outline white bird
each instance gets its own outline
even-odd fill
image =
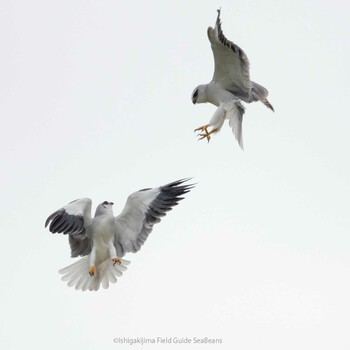
[[[133,193],[128,197],[124,208],[120,215],[114,217],[112,207],[114,203],[105,201],[97,206],[94,218],[91,217],[91,199],[87,198],[75,200],[52,214],[46,219],[45,228],[50,222],[49,229],[52,233],[62,233],[68,235],[71,252],[71,257],[83,256],[81,259],[59,271],[63,275],[62,280],[67,281],[69,286],[73,286],[78,290],[98,290],[101,284],[104,288],[108,288],[109,282],[113,283],[117,281],[116,277],[121,276],[130,262],[121,258],[128,252],[135,252],[139,251],[153,229],[153,225],[160,222],[163,216],[183,199],[182,195],[190,191],[195,185],[182,185],[187,179],[182,179],[160,187],[144,189]]]
[[[209,142],[212,134],[218,132],[224,124],[225,119],[229,119],[229,124],[241,148],[243,149],[242,130],[242,120],[245,109],[240,100],[249,103],[256,101],[260,101],[273,111],[273,106],[267,101],[268,92],[266,88],[250,80],[249,67],[249,62],[247,56],[241,48],[226,38],[221,30],[220,9],[218,12],[215,28],[209,27],[207,31],[214,57],[215,68],[212,80],[209,84],[200,85],[193,90],[192,97],[193,104],[208,102],[218,107],[209,123],[195,129],[195,131],[201,131],[198,135],[201,139],[206,138]],[[211,127],[210,131],[207,130]]]

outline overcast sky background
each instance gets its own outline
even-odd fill
[[[0,5],[1,186],[1,301],[0,348],[10,350],[35,348],[66,349],[129,349],[112,342],[115,337],[201,337],[222,338],[223,344],[196,348],[253,350],[258,349],[349,349],[350,286],[349,282],[350,108],[350,79],[349,5],[347,1],[239,1],[95,1],[91,0],[33,1],[1,0]],[[93,198],[93,208],[103,200],[115,201],[115,214],[121,212],[128,194],[141,188],[158,186],[183,177],[192,177],[199,184],[154,230],[139,253],[125,256],[132,262],[128,270],[110,289],[83,293],[66,286],[57,271],[73,262],[66,237],[53,235],[43,228],[49,214],[74,199],[84,197]],[[221,6],[224,35],[244,49],[250,59],[252,79],[268,88],[275,114],[261,104],[248,105],[243,124],[244,152],[240,150],[227,123],[211,143],[197,142],[193,129],[209,121],[216,108],[210,104],[193,106],[190,99],[194,87],[212,80],[213,58],[206,32],[208,25],[215,25],[216,9]],[[133,345],[133,349],[168,348],[163,345]]]

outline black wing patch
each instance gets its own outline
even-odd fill
[[[177,205],[179,201],[184,199],[183,195],[190,191],[194,186],[193,184],[187,185],[182,185],[182,183],[190,179],[182,179],[160,187],[160,192],[156,198],[152,201],[145,215],[145,217],[141,231],[138,237],[134,248],[136,251],[140,249],[153,229],[153,225],[160,222],[162,217],[164,217],[168,211],[172,210],[172,207]]]
[[[220,15],[221,10],[219,9],[217,10],[218,14],[216,22],[216,26],[218,30],[218,38],[222,45],[229,48],[237,55],[241,58],[244,59],[246,59],[246,55],[245,53],[240,47],[229,40],[224,36],[221,26],[221,22]]]
[[[74,235],[69,235],[69,241],[71,252],[71,256],[72,258],[80,256],[84,256],[90,254],[91,250],[91,246],[90,241],[87,237],[83,238],[75,238]]]
[[[52,214],[48,217],[45,223],[46,228],[50,222],[49,230],[53,233],[60,233],[67,234],[71,235],[76,238],[84,238],[86,233],[83,216],[79,215],[71,215],[67,213],[64,209],[60,209]]]

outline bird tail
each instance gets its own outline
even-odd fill
[[[88,290],[93,291],[97,291],[101,284],[103,288],[107,289],[110,283],[115,283],[118,277],[122,276],[122,273],[127,270],[127,266],[130,262],[121,258],[121,265],[115,264],[114,266],[111,259],[106,259],[96,266],[95,272],[92,277],[89,273],[89,257],[85,256],[72,264],[66,267],[59,270],[59,273],[63,274],[62,280],[67,282],[68,287],[75,287],[76,290],[80,290],[84,291]]]
[[[232,129],[234,135],[242,150],[243,150],[243,146],[242,127],[243,115],[245,111],[245,109],[243,105],[237,100],[238,101],[234,100],[231,103],[227,103],[224,107],[226,111],[226,118],[229,119],[229,124]]]

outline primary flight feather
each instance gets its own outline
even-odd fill
[[[249,103],[257,101],[261,101],[262,103],[273,111],[274,109],[267,99],[268,93],[267,89],[260,85],[250,80],[249,63],[247,56],[240,47],[227,39],[222,32],[220,16],[220,9],[218,12],[215,28],[209,27],[207,31],[213,54],[215,67],[212,81],[208,84],[200,85],[193,90],[192,97],[193,104],[208,102],[218,107],[209,123],[194,129],[200,132],[198,136],[202,139],[206,138],[209,142],[212,134],[219,131],[227,118],[240,147],[243,149],[242,128],[242,122],[245,109],[241,102],[242,101]]]
[[[45,227],[49,226],[50,233],[62,233],[68,235],[71,252],[71,257],[82,256],[80,260],[60,270],[63,275],[62,279],[68,282],[68,286],[73,286],[78,290],[98,290],[101,284],[104,288],[108,288],[110,282],[114,283],[126,268],[130,261],[122,259],[126,253],[139,251],[153,229],[154,224],[159,223],[162,217],[182,200],[182,196],[191,190],[195,185],[182,184],[189,179],[182,179],[160,187],[144,189],[130,194],[120,215],[114,217],[112,207],[114,203],[106,201],[97,206],[94,218],[91,217],[91,209],[92,201],[88,198],[78,199],[51,214],[46,220]]]

